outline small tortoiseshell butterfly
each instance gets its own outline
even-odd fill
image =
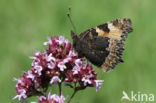
[[[90,62],[98,67],[99,67],[105,72],[107,72],[113,69],[119,63],[123,62],[122,56],[124,49],[124,44],[126,39],[128,35],[128,33],[132,32],[131,21],[130,19],[126,18],[121,18],[113,21],[108,22],[104,24],[98,26],[94,28],[89,29],[79,35],[77,35],[72,31],[71,30],[71,34],[73,41],[73,45],[74,49],[78,52],[78,54],[87,58]]]

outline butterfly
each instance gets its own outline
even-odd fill
[[[94,28],[89,29],[83,32],[79,35],[78,35],[72,31],[71,32],[71,36],[73,40],[73,46],[80,56],[86,57],[88,61],[89,61],[96,66],[100,68],[105,72],[107,72],[115,68],[116,65],[123,62],[122,56],[123,54],[125,41],[129,33],[133,31],[131,24],[131,20],[128,18],[121,18],[114,20],[97,26]]]

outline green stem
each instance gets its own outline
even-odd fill
[[[73,87],[74,91],[72,95],[69,99],[67,103],[70,103],[72,98],[73,98],[77,91],[78,91],[76,87],[76,83],[74,83],[74,89]]]
[[[67,103],[70,103],[72,98],[73,98],[77,91],[76,89],[75,89],[72,95]]]
[[[61,97],[62,90],[61,86],[62,82],[58,84],[59,88],[59,94]]]

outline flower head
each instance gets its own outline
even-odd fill
[[[27,72],[23,73],[22,77],[18,79],[13,79],[17,82],[16,87],[17,96],[14,97],[14,99],[17,98],[20,100],[35,95],[39,95],[43,94],[43,90],[47,90],[47,89],[49,85],[58,84],[63,82],[74,83],[79,85],[79,87],[83,87],[84,88],[88,86],[91,87],[96,87],[96,91],[97,90],[102,87],[102,81],[98,80],[97,79],[97,74],[93,69],[91,65],[85,62],[85,60],[76,53],[72,47],[71,43],[66,39],[62,36],[58,37],[54,36],[55,37],[48,37],[48,41],[43,44],[47,45],[49,49],[45,49],[43,53],[38,51],[34,54],[36,55],[29,57],[33,60],[31,69]],[[40,96],[40,101],[37,103],[64,103],[64,96],[60,96],[54,95],[49,94],[48,97],[42,96]]]
[[[40,103],[64,103],[65,99],[65,97],[63,95],[59,96],[55,94],[51,95],[51,92],[50,94],[49,92],[48,97],[42,96],[38,97],[41,99],[37,102]]]
[[[96,84],[95,82],[96,91],[97,91],[101,88],[104,81],[105,80],[95,80]]]
[[[34,92],[34,91],[33,87],[34,89],[34,86],[32,80],[34,79],[32,75],[32,79],[31,77],[30,79],[31,75],[30,77],[27,73],[24,73],[22,78],[15,79],[13,80],[17,81],[16,88],[17,95],[12,99],[14,99],[18,98],[19,102],[22,98],[25,99],[29,96],[32,95],[30,94]]]
[[[53,76],[50,82],[50,84],[56,84],[61,82],[60,78],[57,76]]]

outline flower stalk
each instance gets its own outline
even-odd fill
[[[60,83],[58,84],[59,90],[59,94],[61,97],[62,90],[61,85],[62,87],[62,83]]]
[[[75,88],[74,91],[70,98],[69,99],[67,103],[70,103],[72,99],[75,95],[77,91]]]

